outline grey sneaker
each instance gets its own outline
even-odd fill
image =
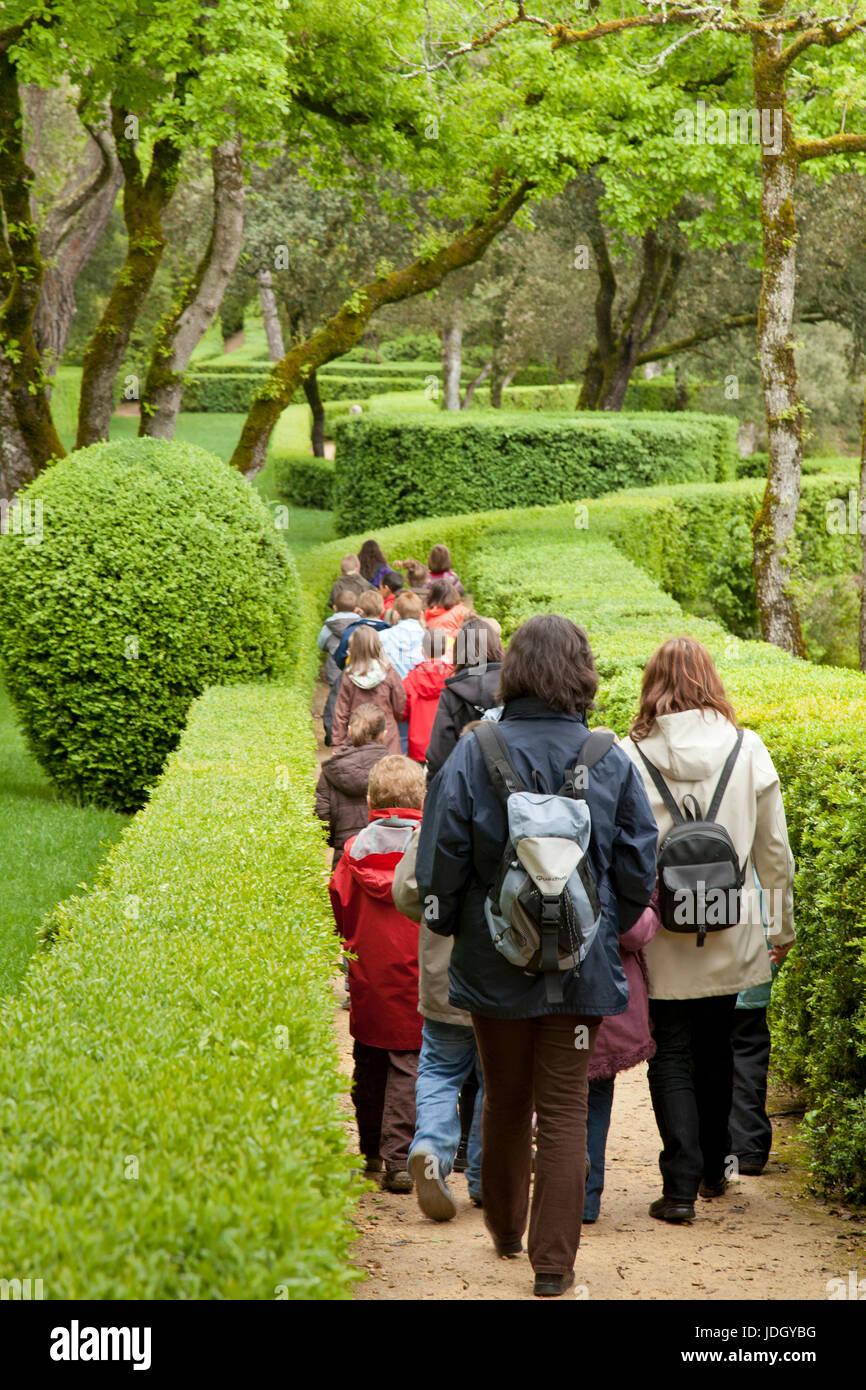
[[[383,1190],[395,1194],[406,1194],[411,1193],[413,1186],[412,1178],[406,1170],[386,1170],[383,1176],[381,1185]]]
[[[445,1181],[439,1174],[439,1163],[436,1155],[426,1149],[416,1149],[409,1158],[409,1173],[414,1181],[416,1193],[422,1212],[431,1219],[440,1222],[450,1220],[456,1215],[457,1207],[453,1196]]]

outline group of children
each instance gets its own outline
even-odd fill
[[[420,925],[420,908],[414,883],[403,882],[395,905],[395,869],[412,861],[406,852],[416,840],[427,783],[427,752],[435,733],[439,756],[491,704],[502,653],[497,622],[478,618],[467,605],[446,545],[433,546],[426,565],[410,557],[390,566],[376,540],[368,540],[357,555],[345,556],[329,597],[331,610],[317,640],[326,657],[324,675],[330,689],[323,716],[325,743],[335,750],[320,770],[315,813],[328,823],[334,858],[330,892],[336,925],[348,953],[348,1002],[354,1059],[353,1100],[366,1173],[380,1175],[384,1190],[399,1193],[413,1190],[410,1157],[427,1213],[440,1219],[454,1214],[445,1180],[454,1166],[467,1168],[470,1196],[480,1206],[480,1069],[471,1021],[448,1003],[448,961],[451,943]],[[462,698],[467,674],[478,679],[489,671],[484,706]],[[448,681],[455,685],[448,701],[441,701]],[[435,1181],[423,1181],[435,1168]]]

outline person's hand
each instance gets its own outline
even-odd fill
[[[779,968],[782,964],[793,943],[788,943],[784,945],[778,944],[773,946],[769,952],[771,963]]]

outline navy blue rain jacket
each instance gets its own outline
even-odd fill
[[[492,943],[484,912],[484,899],[496,876],[507,838],[506,812],[489,780],[478,741],[472,734],[462,737],[430,785],[425,802],[417,856],[417,880],[429,928],[442,936],[455,936],[449,972],[449,1001],[456,1007],[487,1017],[522,1018],[558,1013],[606,1016],[622,1013],[628,1005],[628,988],[619,953],[619,933],[629,930],[649,902],[655,885],[658,831],[640,775],[626,754],[615,744],[590,772],[586,797],[593,823],[589,855],[602,902],[602,921],[580,971],[562,972],[564,1002],[548,1003],[543,976],[529,976],[498,953]],[[499,727],[516,770],[529,789],[534,768],[544,777],[547,789],[556,794],[590,732],[582,718],[554,711],[537,697],[522,697],[506,704]]]

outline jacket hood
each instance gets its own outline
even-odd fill
[[[341,636],[345,629],[349,626],[357,622],[358,615],[353,612],[338,612],[330,615],[325,621],[325,626],[336,636]]]
[[[368,743],[359,747],[349,744],[338,749],[328,761],[323,764],[323,769],[326,780],[338,791],[350,797],[365,797],[370,771],[377,761],[389,751],[381,743]]]
[[[453,667],[447,662],[426,660],[413,668],[411,672],[413,690],[422,699],[437,699],[443,687],[443,679],[453,672]]]
[[[379,686],[386,679],[386,671],[379,661],[373,661],[364,674],[355,674],[349,668],[348,673],[351,680],[359,689],[372,690]]]
[[[346,862],[352,875],[368,895],[386,901],[393,907],[392,889],[394,870],[406,849],[416,827],[421,821],[421,811],[416,809],[389,808],[370,812],[370,822],[350,843],[345,853]],[[401,825],[388,824],[393,819],[406,823]]]
[[[488,663],[484,672],[480,672],[469,669],[461,671],[447,679],[446,686],[461,698],[474,705],[480,705],[485,709],[492,708],[496,702],[495,695],[501,670],[501,663]]]
[[[724,716],[715,711],[688,710],[657,717],[650,735],[636,745],[659,770],[665,778],[675,781],[697,782],[720,772],[733,745],[735,734],[734,728]]]

